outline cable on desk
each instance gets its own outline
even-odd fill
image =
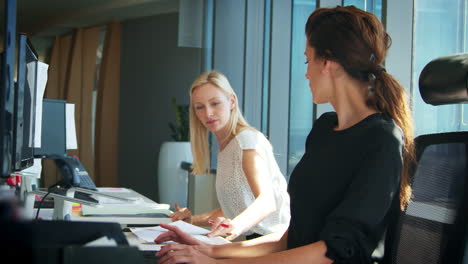
[[[53,185],[48,188],[48,191],[46,195],[42,197],[41,201],[40,201],[38,206],[36,215],[35,219],[38,220],[39,218],[39,213],[42,206],[43,201],[47,198],[48,195],[56,189],[59,184],[60,183],[57,183]]]

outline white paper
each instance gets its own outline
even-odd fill
[[[97,188],[99,192],[103,192],[118,193],[130,193],[130,190],[126,188],[110,187],[99,187]]]
[[[76,105],[67,103],[66,106],[66,148],[69,149],[76,149],[78,148],[77,143],[76,133],[75,122],[75,106]]]
[[[168,225],[172,225],[176,226],[184,232],[185,232],[192,235],[205,235],[209,233],[210,233],[210,231],[201,227],[193,225],[181,220],[175,222],[173,222]]]
[[[33,143],[35,148],[40,148],[41,146],[42,123],[42,119],[43,99],[47,81],[47,77],[48,65],[42,62],[38,62],[37,79],[37,87],[35,101],[36,108],[35,111],[35,126],[34,141]]]
[[[41,160],[43,159],[34,159],[33,161],[33,165],[21,171],[21,172],[26,174],[26,176],[31,176],[36,178],[40,178],[42,169],[42,164]]]
[[[193,236],[197,239],[203,242],[210,244],[225,244],[230,242],[222,237],[208,237],[205,235],[211,232],[206,229],[187,223],[181,220],[174,222],[173,222],[168,225],[173,225],[178,227],[183,231]],[[131,232],[135,234],[139,239],[147,243],[154,243],[154,239],[168,230],[159,226],[153,226],[155,227],[134,228],[130,228]]]
[[[100,204],[107,205],[107,204],[127,206],[129,205],[129,203],[124,201],[119,200],[101,196],[97,195],[94,195],[92,196],[98,200]],[[135,204],[145,204],[145,201],[140,197],[125,197],[125,199],[129,199],[135,201]],[[148,205],[150,204],[148,203],[147,203]]]
[[[155,229],[149,228],[130,228],[131,232],[136,235],[139,239],[146,243],[154,243],[154,239],[160,235],[168,230],[161,228],[160,229],[154,228]]]
[[[37,71],[34,70],[38,68],[38,62],[31,62],[26,65],[27,69],[28,75],[26,76],[28,84],[35,84],[35,86],[31,85],[28,85],[29,88],[29,93],[31,96],[31,102],[33,106],[34,104],[36,99],[35,98],[36,94],[35,96],[34,90],[35,90],[37,86],[36,82],[37,76],[36,77]],[[33,135],[34,135],[35,130],[34,126],[35,118],[35,113],[36,109],[31,109],[29,118],[30,122],[29,131],[29,135]],[[33,142],[34,144],[34,140],[33,136],[29,137],[28,147],[34,147]]]
[[[85,246],[89,247],[89,246],[93,247],[100,246],[107,246],[105,247],[112,246],[117,246],[117,244],[115,240],[113,239],[109,239],[108,237],[104,236],[102,237],[97,239],[93,241],[86,243]]]

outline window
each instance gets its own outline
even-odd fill
[[[306,138],[312,126],[313,119],[312,102],[312,98],[308,83],[305,77],[306,69],[304,52],[306,40],[305,33],[305,25],[309,15],[316,9],[315,1],[299,0],[294,0],[293,5],[291,55],[291,80],[290,85],[291,89],[290,93],[289,140],[287,173],[288,177],[304,153],[305,149],[305,144]]]
[[[312,102],[312,96],[309,88],[307,79],[305,77],[306,69],[304,52],[306,40],[304,26],[309,16],[316,9],[315,1],[308,0],[294,0],[293,5],[291,63],[290,104],[289,129],[288,164],[287,173],[288,177],[301,158],[305,151],[305,141],[314,120],[314,106]],[[372,12],[381,18],[382,10],[382,0],[345,0],[343,5],[353,5],[364,10]],[[332,109],[330,107],[323,109]]]
[[[412,93],[413,105],[413,111],[415,123],[415,131],[416,135],[431,133],[436,133],[450,131],[464,131],[468,130],[468,109],[467,105],[458,104],[454,105],[434,106],[426,104],[421,98],[418,87],[419,75],[426,64],[437,57],[457,53],[468,51],[467,25],[468,7],[466,0],[455,0],[451,1],[441,0],[416,0],[415,5],[414,14],[415,18],[413,52],[414,57],[413,64],[412,83],[414,88]]]
[[[374,13],[379,19],[382,19],[382,0],[345,0],[343,1],[345,6],[352,5],[363,10]]]

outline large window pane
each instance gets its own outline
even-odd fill
[[[345,6],[352,5],[356,7],[366,11],[371,12],[377,16],[380,20],[382,17],[382,0],[343,0]]]
[[[305,149],[305,140],[312,126],[314,116],[313,109],[312,96],[305,77],[306,69],[304,53],[306,40],[305,33],[305,24],[309,15],[315,10],[316,6],[315,1],[311,0],[293,0],[292,43],[291,66],[290,122],[289,127],[288,172],[288,177],[304,153]],[[382,0],[345,0],[343,5],[353,5],[361,9],[375,13],[380,19],[382,11]]]
[[[293,7],[291,64],[291,78],[290,111],[288,163],[288,169],[287,174],[289,175],[302,156],[305,150],[305,140],[312,126],[313,117],[312,108],[312,98],[308,83],[305,77],[306,69],[304,52],[306,40],[305,33],[305,24],[309,15],[315,10],[315,1],[299,0],[293,0]]]
[[[459,104],[457,105],[433,106],[424,103],[420,95],[418,86],[419,76],[422,70],[426,64],[437,57],[467,51],[467,4],[466,0],[417,0],[415,5],[414,56],[414,61],[412,78],[413,86],[413,110],[415,123],[416,135],[431,133],[451,131],[464,131],[468,130],[468,106]]]

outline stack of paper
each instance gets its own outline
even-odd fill
[[[157,204],[141,202],[142,203],[134,203],[136,204],[128,203],[102,204],[100,207],[94,207],[90,206],[82,205],[82,216],[96,216],[100,215],[102,216],[106,215],[123,216],[135,216],[158,217],[168,217],[173,212],[169,209],[169,205],[161,204]]]
[[[225,244],[231,242],[220,236],[216,237],[208,237],[205,235],[211,232],[206,229],[187,223],[180,220],[175,222],[168,224],[176,226],[180,229],[186,233],[190,234],[199,240],[208,244]],[[154,239],[168,230],[158,226],[153,227],[130,228],[131,232],[137,236],[141,240],[145,243],[154,243]]]
[[[126,202],[119,200],[109,198],[96,195],[97,196],[92,196],[99,201],[100,206],[96,207],[84,205],[82,205],[82,215],[85,216],[134,216],[157,217],[167,217],[173,212],[169,210],[170,204],[161,204],[148,200],[143,199],[141,196],[131,196],[133,193],[131,192],[127,192],[127,189],[122,189],[120,195],[123,191],[130,196],[125,196],[124,198],[132,200],[134,202]],[[112,192],[105,192],[114,195],[118,193]]]

